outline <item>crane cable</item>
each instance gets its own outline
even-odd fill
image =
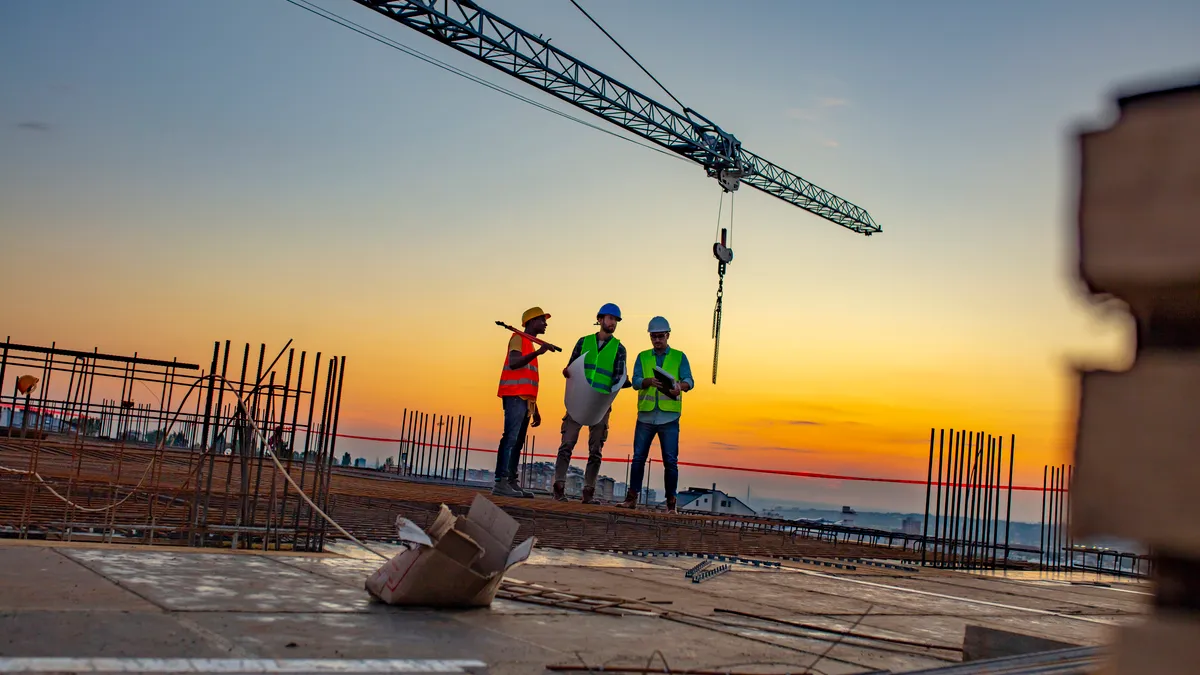
[[[686,112],[689,108],[682,101],[671,92],[647,69],[627,50],[595,19],[575,0],[569,1],[586,17],[649,77],[672,99]]]
[[[620,134],[561,111],[499,85],[410,47],[305,0],[283,0],[290,4],[323,18],[408,55],[510,97],[582,125],[672,158],[691,164],[691,160],[671,152]]]

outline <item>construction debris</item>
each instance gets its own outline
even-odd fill
[[[437,607],[488,607],[500,588],[504,574],[527,559],[536,540],[532,536],[513,548],[519,524],[501,509],[478,493],[467,515],[457,517],[443,503],[437,518],[426,532],[420,532],[411,522],[401,519],[399,536],[406,548],[386,563],[367,579],[365,586],[372,596],[389,604]]]

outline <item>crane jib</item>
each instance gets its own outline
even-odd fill
[[[530,33],[481,8],[470,0],[354,0],[354,1],[613,124],[671,152],[698,163],[728,191],[743,183],[865,236],[883,232],[865,210],[742,148],[737,139],[689,108],[679,113],[585,64]]]

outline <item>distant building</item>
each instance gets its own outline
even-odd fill
[[[355,459],[354,458],[353,466],[356,468],[367,468],[367,462],[365,458],[360,457]]]
[[[842,516],[841,520],[836,524],[847,526],[853,526],[855,522],[855,517],[858,513],[849,506],[842,506],[841,512]]]
[[[565,482],[565,494],[571,497],[581,497],[584,480],[582,472],[569,472]]]
[[[739,499],[718,490],[690,487],[677,495],[677,510],[695,513],[712,513],[728,515],[735,515],[754,516],[756,512]]]
[[[614,501],[614,490],[615,482],[612,478],[605,476],[600,476],[597,480],[595,497],[600,500],[609,501]]]
[[[521,485],[528,489],[535,489],[548,491],[552,488],[554,469],[554,464],[549,462],[536,462],[531,464],[527,467],[522,465],[519,470],[521,478]]]
[[[625,498],[627,491],[627,484],[624,482],[615,482],[613,488],[613,499],[616,500]]]
[[[922,533],[923,523],[923,519],[910,516],[903,519],[901,525],[901,530],[904,534],[913,535],[919,535]]]
[[[491,470],[483,469],[468,469],[466,477],[468,481],[487,483],[494,482],[494,475]]]

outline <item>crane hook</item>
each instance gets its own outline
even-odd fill
[[[713,252],[718,261],[718,276],[719,280],[713,319],[712,336],[714,340],[714,346],[712,376],[712,384],[716,384],[717,371],[719,352],[719,343],[723,304],[723,283],[727,265],[733,260],[733,250],[727,246],[727,229],[722,228],[719,241],[713,244]]]

